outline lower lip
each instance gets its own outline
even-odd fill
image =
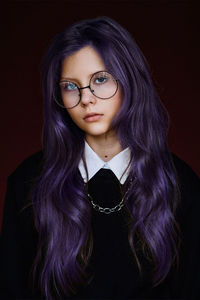
[[[92,122],[97,121],[103,116],[98,114],[96,115],[90,116],[83,119],[87,122]]]

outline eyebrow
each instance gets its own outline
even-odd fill
[[[80,81],[79,80],[75,78],[66,77],[62,77],[61,76],[60,81],[65,81],[63,80],[69,81],[67,80],[71,81],[75,81],[79,83],[80,85]],[[93,74],[94,75],[95,73],[102,72],[108,72],[105,70],[98,70],[98,71],[91,73],[88,75],[88,78],[91,78]]]

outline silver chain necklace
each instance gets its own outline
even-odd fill
[[[130,189],[132,181],[133,181],[131,177],[129,186],[128,188],[119,204],[114,207],[110,208],[107,207],[105,208],[102,207],[97,204],[94,203],[93,199],[89,193],[88,192],[88,196],[92,204],[93,208],[97,211],[107,214],[114,213],[112,212],[120,211],[125,204],[124,205],[124,200],[127,194]]]

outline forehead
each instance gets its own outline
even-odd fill
[[[87,46],[79,50],[63,60],[62,65],[61,77],[64,78],[69,78],[78,79],[88,77],[92,74],[102,70],[105,70],[105,66],[99,54],[90,46]]]

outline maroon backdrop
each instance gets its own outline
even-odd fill
[[[62,1],[32,1],[8,1],[1,10],[1,68],[1,103],[0,128],[1,132],[0,179],[1,213],[3,205],[7,177],[17,166],[24,159],[41,148],[42,118],[42,98],[40,82],[40,64],[43,56],[50,42],[57,32],[61,31],[66,27],[77,20],[104,15],[110,16],[120,23],[129,30],[148,60],[152,70],[152,74],[161,98],[169,112],[171,119],[171,125],[169,133],[169,143],[171,150],[190,165],[196,173],[200,175],[200,170],[199,120],[200,105],[199,94],[199,55],[200,51],[199,26],[199,11],[196,2],[190,0],[186,1],[159,1],[155,0],[123,1],[84,0]]]

